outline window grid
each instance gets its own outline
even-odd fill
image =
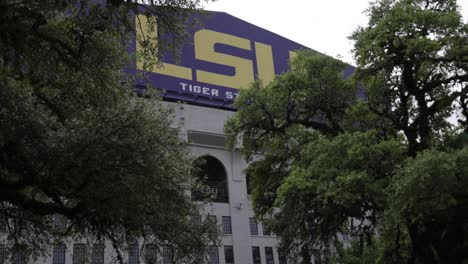
[[[203,254],[199,253],[200,254],[196,254],[194,260],[195,260],[195,264],[203,264],[205,263],[205,259]]]
[[[6,258],[6,249],[5,244],[0,244],[0,264],[3,264],[5,262]]]
[[[104,244],[94,244],[92,250],[91,264],[104,264]]]
[[[279,264],[287,264],[287,257],[283,255],[279,255]]]
[[[265,254],[266,260],[266,264],[274,264],[274,260],[273,249],[272,247],[265,247]]]
[[[245,175],[246,179],[246,186],[247,194],[250,195],[251,195],[252,186],[251,185],[251,180],[250,175],[247,174]]]
[[[168,245],[164,245],[163,248],[162,257],[163,255],[163,263],[165,264],[169,264],[173,263],[173,256],[172,247]]]
[[[22,232],[26,231],[28,227],[28,222],[20,217],[24,217],[21,215],[19,215],[18,218],[14,219],[14,228],[15,232],[19,233]]]
[[[129,245],[128,258],[128,264],[138,264],[139,262],[139,247],[137,243],[134,243]]]
[[[226,264],[234,264],[234,257],[233,246],[224,246],[225,263]]]
[[[231,217],[229,216],[224,216],[222,217],[223,229],[223,233],[226,234],[232,234],[232,230]]]
[[[146,264],[155,264],[157,260],[157,245],[155,244],[147,244],[145,247],[145,260]]]
[[[55,245],[53,249],[53,258],[52,263],[55,264],[65,264],[65,254],[66,248],[64,244],[58,244],[60,245]]]
[[[192,216],[192,224],[196,226],[200,225],[202,221],[201,220],[201,215],[197,215],[199,214]]]
[[[7,220],[6,216],[2,215],[0,215],[0,232],[3,232],[7,230]]]
[[[348,242],[350,241],[350,238],[348,234],[346,233],[341,235],[343,236],[342,237],[343,241]]]
[[[250,226],[250,231],[251,235],[258,235],[258,226],[254,218],[249,218]]]
[[[261,260],[260,249],[258,246],[254,246],[253,248],[252,246],[252,254],[253,260],[253,264],[261,264]]]
[[[60,230],[65,230],[67,226],[67,221],[65,217],[65,216],[57,214],[56,213],[53,217],[53,225],[55,229]]]
[[[81,243],[75,243],[73,246],[73,264],[84,264],[86,260],[86,245]]]
[[[216,234],[218,233],[217,219],[215,215],[209,215],[208,214],[207,219],[211,233]]]
[[[25,254],[25,251],[21,250],[15,250],[12,255],[12,259],[11,260],[12,264],[26,264],[27,262],[27,258]]]
[[[208,250],[209,260],[209,264],[219,264],[219,257],[218,246],[214,245],[210,245]]]

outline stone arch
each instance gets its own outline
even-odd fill
[[[227,173],[223,163],[216,158],[210,155],[205,155],[195,159],[193,163],[192,176],[196,179],[201,182],[203,186],[202,186],[201,190],[193,191],[192,194],[192,198],[197,201],[206,200],[214,202],[223,203],[229,203],[229,199]]]

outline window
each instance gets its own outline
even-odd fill
[[[201,220],[201,215],[198,214],[193,216],[192,215],[191,220],[193,225],[196,226],[200,225],[202,221]]]
[[[18,233],[26,231],[28,227],[28,222],[24,219],[24,215],[22,214],[18,214],[18,216],[14,219],[14,223],[13,228],[14,226],[14,230],[18,235]]]
[[[226,264],[233,264],[234,262],[234,257],[233,246],[224,246],[225,263]]]
[[[250,231],[251,235],[258,235],[258,226],[254,218],[249,218],[250,226]]]
[[[191,172],[192,176],[204,184],[204,188],[201,190],[193,191],[192,194],[193,199],[197,201],[204,200],[209,200],[214,202],[225,203],[229,203],[228,192],[227,179],[227,175],[224,167],[222,163],[217,159],[211,156],[204,156],[195,160],[193,168]]]
[[[287,257],[283,255],[279,255],[279,264],[287,264]]]
[[[173,254],[172,247],[168,245],[164,245],[163,248],[162,257],[163,255],[163,263],[165,264],[169,264],[173,263]]]
[[[266,223],[263,223],[262,228],[263,226],[263,235],[266,236],[272,236],[272,233],[270,229]]]
[[[265,252],[266,264],[274,264],[274,260],[273,249],[272,247],[265,247]]]
[[[5,262],[6,258],[6,248],[4,244],[0,244],[0,264],[3,264]]]
[[[209,231],[213,234],[217,234],[218,232],[217,219],[215,215],[208,215],[207,217],[207,221],[209,225],[210,229]]]
[[[194,260],[196,261],[193,263],[198,264],[202,264],[206,263],[204,257],[204,255],[202,254],[196,254]]]
[[[94,244],[92,249],[91,264],[104,264],[104,244]]]
[[[251,176],[247,174],[246,175],[246,184],[247,194],[250,195],[251,195],[252,189],[251,180]]]
[[[84,264],[86,261],[86,246],[87,245],[79,243],[81,244],[74,244],[73,247],[73,264]]]
[[[209,264],[219,264],[219,256],[218,247],[216,245],[213,245],[209,246],[208,250]]]
[[[226,234],[232,234],[232,232],[231,217],[229,216],[223,216],[222,219],[223,229],[223,233]]]
[[[65,254],[66,248],[64,244],[57,244],[59,245],[55,245],[53,249],[53,256],[52,263],[55,264],[65,264]]]
[[[65,230],[67,226],[67,221],[65,217],[63,215],[55,214],[53,217],[53,225],[55,229],[60,230]]]
[[[346,233],[344,234],[342,234],[342,238],[344,242],[349,242],[350,240],[350,238],[348,234]]]
[[[252,248],[253,264],[261,264],[261,261],[260,248],[256,246],[255,246],[253,247]]]
[[[0,215],[0,232],[3,232],[7,230],[7,220],[6,216],[2,215]]]
[[[157,260],[157,245],[155,244],[147,244],[145,247],[145,263],[148,264],[155,264]]]
[[[20,249],[15,249],[12,254],[11,263],[14,264],[26,264],[27,262],[27,257],[25,251]]]
[[[139,262],[139,247],[137,243],[134,243],[129,245],[128,256],[128,264],[138,264]]]

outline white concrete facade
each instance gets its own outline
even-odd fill
[[[229,203],[212,203],[206,206],[206,212],[217,217],[218,223],[222,223],[222,216],[230,216],[232,225],[232,235],[222,235],[221,244],[218,248],[219,252],[220,263],[225,264],[224,257],[224,245],[232,245],[234,250],[234,263],[239,264],[253,264],[252,247],[256,246],[260,248],[261,264],[271,264],[266,262],[265,246],[273,248],[274,264],[280,263],[278,253],[278,239],[274,236],[265,236],[262,223],[258,223],[258,235],[251,235],[249,219],[254,217],[254,213],[247,192],[246,178],[243,171],[248,165],[241,155],[239,149],[230,150],[223,147],[197,144],[193,143],[189,143],[192,155],[196,158],[207,155],[215,157],[222,163],[225,168],[227,175]],[[182,104],[166,103],[175,109],[177,122],[185,135],[190,131],[218,135],[224,135],[224,125],[228,118],[235,112],[192,105]]]

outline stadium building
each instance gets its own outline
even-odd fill
[[[238,149],[231,150],[225,148],[224,125],[227,120],[235,111],[233,104],[239,89],[246,87],[255,80],[259,79],[264,83],[271,81],[275,76],[289,70],[289,60],[294,57],[296,50],[308,48],[264,29],[222,12],[209,12],[201,29],[194,30],[182,48],[180,62],[165,58],[160,67],[150,72],[144,71],[148,80],[157,88],[163,89],[165,102],[176,110],[176,123],[180,124],[188,142],[193,156],[206,159],[203,169],[208,176],[207,184],[216,199],[206,207],[206,214],[218,223],[222,236],[221,245],[211,245],[209,249],[210,263],[236,264],[285,264],[288,260],[278,252],[278,238],[271,234],[263,224],[255,222],[248,190],[248,180],[242,171],[248,166]],[[348,67],[345,72],[345,76],[350,74],[354,68]],[[140,61],[137,65],[138,72],[143,69]],[[145,33],[140,30],[136,35]]]
[[[145,72],[147,77],[154,86],[164,90],[164,98],[176,111],[176,123],[180,124],[189,143],[192,155],[204,159],[206,163],[201,167],[207,176],[207,186],[214,195],[214,201],[206,206],[205,213],[218,223],[221,233],[221,244],[209,246],[209,261],[214,264],[220,263],[225,264],[237,263],[242,264],[282,264],[287,263],[286,257],[278,254],[278,239],[266,229],[264,225],[255,221],[249,197],[247,177],[242,173],[247,164],[241,156],[239,149],[225,149],[224,124],[235,110],[232,104],[240,89],[247,86],[256,79],[261,79],[264,83],[272,80],[276,74],[280,74],[289,68],[289,62],[295,50],[306,48],[294,42],[225,13],[210,12],[203,23],[203,28],[193,32],[182,49],[181,57],[178,63],[165,59],[160,68],[150,72]],[[182,104],[169,103],[175,101],[185,102]],[[137,68],[141,69],[142,65],[137,62]]]
[[[193,30],[182,48],[180,57],[176,60],[168,56],[164,58],[159,67],[149,71],[145,71],[141,62],[137,61],[134,73],[143,73],[144,78],[137,85],[144,86],[148,81],[154,86],[162,90],[165,105],[176,110],[174,123],[180,126],[193,156],[206,160],[201,167],[207,178],[207,187],[214,197],[213,202],[207,204],[203,213],[217,223],[221,234],[220,244],[209,246],[209,264],[287,264],[287,257],[281,255],[278,249],[278,238],[262,224],[255,221],[248,190],[248,180],[243,172],[247,165],[238,148],[232,150],[225,147],[224,125],[228,118],[235,113],[233,102],[242,88],[259,79],[264,83],[271,81],[275,76],[288,70],[290,61],[294,56],[296,50],[307,48],[290,40],[225,13],[219,12],[208,12],[201,28]],[[54,248],[50,257],[36,262],[55,264],[85,264],[86,244],[72,243]],[[91,250],[91,264],[103,264],[109,262],[111,245],[106,243],[94,245]],[[144,263],[137,244],[130,248],[125,257],[128,264]],[[27,262],[19,255],[11,257],[12,264],[22,264]],[[162,263],[171,263],[169,254],[163,247],[162,254]],[[137,36],[149,33],[142,25],[137,31]],[[192,194],[195,199],[203,198],[201,194]],[[351,67],[345,72],[346,76],[352,71]],[[138,52],[140,48],[137,44],[134,48]],[[60,220],[55,224],[60,225]]]
[[[146,74],[153,85],[164,90],[165,101],[181,101],[185,104],[167,103],[176,109],[176,121],[182,128],[194,157],[204,158],[205,162],[202,168],[208,177],[207,186],[214,195],[214,201],[206,206],[206,212],[218,225],[222,235],[220,245],[209,245],[209,263],[270,264],[278,263],[282,264],[287,262],[286,257],[278,254],[278,239],[266,229],[264,225],[255,221],[249,198],[247,178],[242,171],[247,166],[238,149],[230,150],[225,148],[224,125],[227,120],[235,111],[232,104],[240,89],[247,86],[257,78],[269,83],[274,76],[287,70],[290,58],[294,55],[294,50],[306,48],[305,47],[225,13],[211,12],[203,23],[203,28],[195,31],[182,48],[180,62],[176,64],[168,60],[163,62],[160,69]],[[136,68],[142,68],[139,63]]]

